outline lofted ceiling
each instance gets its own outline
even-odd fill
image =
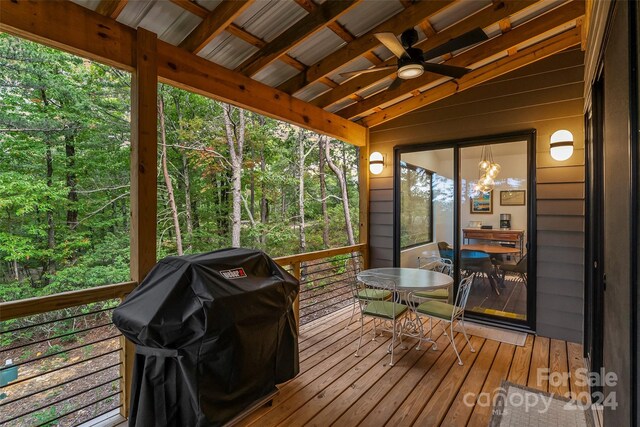
[[[156,33],[161,40],[194,53],[207,60],[289,94],[301,100],[363,125],[371,127],[581,43],[587,35],[583,27],[584,1],[568,0],[325,0],[72,0],[76,3],[133,28],[141,27]],[[397,62],[394,55],[372,35],[379,32],[391,32],[398,35],[411,26],[417,30],[419,38],[416,47],[426,51],[479,26],[490,38],[483,43],[438,57],[430,61],[469,68],[473,71],[457,80],[428,72],[417,78],[405,81],[399,87],[386,90],[396,76],[395,70],[381,71],[344,78],[341,73]]]

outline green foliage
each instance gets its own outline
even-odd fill
[[[4,34],[0,37],[0,151],[0,302],[121,282],[129,279],[130,74]],[[339,183],[335,174],[325,166],[329,241],[325,243],[319,164],[319,135],[246,111],[246,126],[241,178],[241,245],[260,249],[275,257],[301,252],[298,165],[303,162],[306,251],[348,244]],[[184,253],[199,253],[227,247],[231,244],[232,186],[231,154],[223,119],[223,103],[161,84],[158,91],[164,107],[167,171],[171,183]],[[158,184],[157,258],[177,254],[176,226],[159,155]],[[332,159],[345,173],[354,230],[358,222],[357,149],[332,140]],[[303,134],[306,157],[298,159],[299,135]],[[240,110],[233,110],[232,119],[239,122]]]

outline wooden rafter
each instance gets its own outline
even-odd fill
[[[567,23],[574,21],[584,14],[584,3],[580,1],[573,1],[563,5],[551,12],[538,17],[482,44],[444,62],[443,64],[466,67],[507,50]],[[390,102],[411,92],[441,79],[441,75],[430,73],[425,73],[421,77],[405,81],[398,88],[391,90],[386,90],[370,97],[361,102],[349,106],[337,113],[346,118],[352,118],[367,112],[375,107]]]
[[[446,29],[439,32],[431,37],[419,42],[414,46],[426,51],[477,27],[484,28],[497,22],[502,19],[528,7],[536,3],[535,0],[528,1],[505,1],[500,8],[495,5],[491,5]],[[338,87],[318,97],[311,101],[314,105],[325,107],[337,102],[347,97],[351,94],[373,85],[386,78],[394,74],[394,72],[380,72],[360,75],[345,82]],[[396,59],[393,58],[384,62],[385,65],[391,65],[396,63]]]
[[[343,26],[337,21],[333,21],[327,25],[327,29],[328,28],[345,41],[349,42],[356,38]],[[309,0],[294,0],[295,2],[309,13],[313,12],[317,9],[317,5],[313,1]]]
[[[192,0],[171,0],[171,2],[192,13],[198,16],[203,19],[209,15],[210,11],[204,7]]]
[[[454,94],[465,90],[542,59],[560,52],[566,49],[580,44],[582,28],[579,26],[524,49],[515,54],[479,68],[466,75],[457,81],[450,81],[421,93],[419,96],[413,97],[387,108],[374,113],[362,119],[361,122],[367,126],[372,127],[376,126],[412,111],[438,101]]]
[[[225,30],[227,32],[260,49],[268,44],[263,40],[240,27],[234,23],[230,23]],[[209,10],[191,0],[171,0],[172,2],[204,19],[209,14]],[[300,71],[302,71],[307,68],[303,63],[299,61],[287,54],[285,54],[279,59]]]
[[[306,72],[298,74],[282,84],[278,88],[288,93],[292,94],[313,83],[344,65],[352,61],[376,48],[380,43],[373,34],[383,32],[390,32],[397,34],[412,26],[417,25],[438,11],[451,4],[453,0],[440,0],[436,1],[422,1],[412,5],[371,30],[325,58],[310,66]]]
[[[246,10],[254,0],[223,0],[214,10],[210,12],[196,28],[180,43],[180,47],[189,51],[197,53],[209,43],[214,38],[227,28],[233,21],[238,16]]]
[[[290,122],[356,145],[366,145],[367,129],[360,125],[323,110],[275,89],[213,63],[183,49],[158,41],[158,76],[161,81],[245,108],[273,118]],[[69,1],[19,1],[13,2],[3,2],[0,17],[0,30],[129,71],[134,71],[136,64],[135,42],[137,38],[137,31],[116,21]]]
[[[262,49],[243,62],[236,70],[247,76],[252,76],[294,47],[301,43],[307,38],[337,19],[358,4],[361,0],[328,0],[311,12],[269,43]]]
[[[128,0],[101,0],[96,9],[96,12],[104,16],[107,16],[111,18],[116,19],[122,11],[128,2]]]

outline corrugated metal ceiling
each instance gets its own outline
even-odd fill
[[[161,40],[177,45],[203,20],[199,17],[168,0],[130,0],[118,17],[118,21],[134,28],[141,27],[157,33]],[[235,19],[234,24],[250,34],[268,43],[306,16],[308,12],[293,0],[255,0],[242,14]],[[404,7],[399,0],[364,0],[340,17],[337,22],[353,35],[358,37],[402,11]],[[223,30],[197,54],[226,68],[234,69],[258,51],[256,47]],[[345,41],[329,28],[322,28],[287,52],[291,57],[308,66],[316,63],[345,45]],[[481,10],[492,5],[492,0],[459,0],[428,18],[435,31],[440,31]],[[297,69],[281,61],[276,60],[258,72],[253,78],[271,86],[276,86],[299,73]],[[511,27],[516,27],[562,4],[567,0],[542,0],[514,14],[511,18]],[[339,73],[372,67],[372,63],[363,57],[358,57],[326,76],[337,83],[347,81]],[[309,101],[331,89],[319,80],[297,92],[294,96]],[[390,77],[358,92],[360,96],[367,97],[380,91],[391,83]],[[392,59],[393,55],[384,46],[377,46],[372,52],[382,60]],[[223,0],[197,0],[197,4],[213,12]],[[101,0],[71,0],[94,11]],[[353,103],[352,99],[344,99],[328,107],[328,111],[335,111]],[[489,37],[494,37],[502,33],[497,23],[484,28]],[[503,57],[504,52],[474,64],[471,69]],[[550,36],[550,32],[526,43],[522,47]],[[421,41],[426,37],[420,28],[416,27]],[[317,6],[327,0],[313,0]]]

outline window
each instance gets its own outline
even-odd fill
[[[432,183],[433,173],[426,169],[404,162],[400,162],[401,178],[401,193],[400,197],[401,209],[401,228],[400,239],[401,249],[405,249],[411,247],[433,242],[433,219],[432,196]]]

